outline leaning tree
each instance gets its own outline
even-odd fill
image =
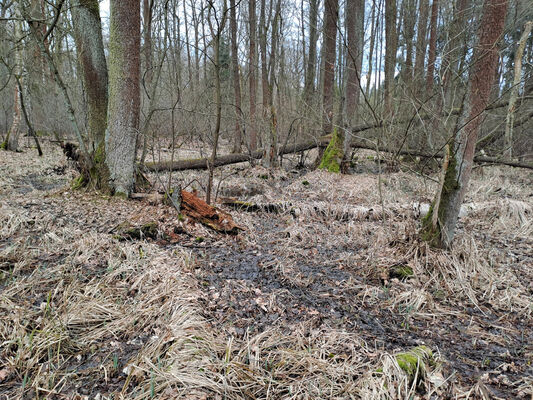
[[[507,10],[507,0],[485,0],[482,19],[478,31],[478,43],[474,50],[473,61],[468,84],[468,89],[463,106],[463,111],[458,123],[458,128],[448,144],[443,166],[441,183],[435,200],[430,211],[424,219],[421,234],[423,239],[438,247],[449,247],[453,239],[461,205],[465,196],[471,173],[477,140],[485,109],[488,103],[494,79],[499,57],[498,43],[503,33],[505,18]]]

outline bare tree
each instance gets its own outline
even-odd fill
[[[397,43],[398,39],[397,34],[396,25],[397,13],[396,0],[385,0],[385,5],[386,9],[385,14],[386,24],[385,28],[386,32],[385,66],[384,97],[384,112],[387,117],[391,116],[393,110],[392,101],[396,61]]]
[[[438,10],[438,0],[433,0],[430,27],[430,32],[429,49],[428,60],[426,90],[429,96],[433,89],[436,54],[437,28]]]
[[[439,191],[430,211],[423,221],[422,237],[433,245],[447,247],[451,245],[454,235],[461,205],[465,196],[472,168],[476,144],[484,111],[488,103],[494,75],[498,63],[499,53],[497,43],[502,36],[507,8],[507,0],[485,0],[482,19],[478,31],[478,43],[474,50],[472,71],[469,78],[469,86],[463,112],[459,122],[459,128],[448,146],[447,155],[444,162],[442,179]]]
[[[235,0],[230,0],[230,23],[231,41],[232,63],[233,81],[235,101],[235,133],[233,143],[233,153],[239,153],[241,150],[242,140],[241,117],[242,119],[241,100],[240,75],[239,68],[237,34],[237,8]]]
[[[257,148],[257,131],[256,108],[256,69],[256,34],[257,30],[256,23],[256,0],[250,0],[248,5],[249,11],[249,68],[249,93],[250,111],[249,146],[251,151],[255,151]]]

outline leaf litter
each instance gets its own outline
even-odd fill
[[[70,191],[68,185],[75,175],[56,148],[49,147],[43,159],[0,151],[0,394],[12,398],[110,398],[267,399],[334,398],[393,399],[424,398],[530,398],[533,391],[533,302],[532,178],[521,171],[491,166],[474,175],[467,213],[462,217],[455,247],[449,252],[428,248],[416,239],[418,208],[411,205],[430,202],[435,184],[403,171],[382,175],[383,199],[379,198],[376,174],[365,172],[342,177],[318,171],[277,170],[272,173],[259,167],[230,166],[217,170],[219,195],[259,204],[288,202],[292,205],[280,213],[230,211],[236,222],[248,229],[237,236],[224,236],[179,217],[169,206],[106,198],[96,194]],[[158,231],[154,237],[123,240],[114,237],[113,228],[125,223],[137,227],[156,222]],[[397,358],[422,345],[432,349],[434,363],[417,360],[408,374]],[[173,175],[173,180],[198,185],[201,192],[207,174],[189,171]],[[344,218],[344,212],[359,207],[380,211],[372,217]],[[413,272],[398,276],[399,269]]]

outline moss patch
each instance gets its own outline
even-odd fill
[[[443,247],[445,246],[441,224],[447,219],[447,212],[452,195],[458,190],[460,186],[457,179],[457,160],[455,154],[451,154],[444,178],[442,189],[440,193],[440,199],[435,199],[431,206],[429,211],[422,220],[422,227],[420,233],[421,239],[427,242],[434,247]],[[439,201],[437,224],[433,225],[433,217],[436,201]],[[453,143],[449,145],[453,149]]]
[[[410,383],[414,380],[416,375],[420,379],[426,375],[428,366],[434,366],[435,362],[432,351],[428,346],[421,345],[407,352],[396,354],[396,360],[398,365],[409,377]]]
[[[414,274],[413,270],[410,266],[406,265],[393,265],[389,270],[389,276],[392,278],[396,278],[401,280],[405,280],[413,276]]]
[[[341,168],[341,164],[343,157],[343,146],[342,139],[339,134],[337,128],[335,128],[331,139],[324,153],[319,166],[319,169],[324,169],[330,172],[336,173],[340,173]]]

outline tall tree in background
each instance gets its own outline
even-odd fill
[[[256,79],[256,58],[257,60],[256,51],[256,34],[257,30],[256,25],[256,0],[250,0],[248,5],[249,11],[249,58],[249,102],[250,111],[249,146],[251,151],[255,151],[257,148],[257,131],[256,108],[256,88],[257,84]]]
[[[343,146],[344,158],[344,165],[342,169],[345,170],[346,164],[346,158],[349,152],[350,140],[351,137],[350,132],[357,122],[358,118],[357,109],[359,101],[361,90],[360,76],[362,67],[362,63],[364,38],[364,17],[365,9],[364,0],[347,0],[345,13],[346,19],[347,52],[346,57],[346,92],[345,94],[346,102],[345,106],[347,131],[345,134]]]
[[[235,101],[235,133],[233,143],[233,153],[240,153],[242,141],[241,118],[242,113],[241,106],[241,95],[240,82],[239,65],[238,54],[237,31],[237,13],[235,0],[230,0],[230,23],[232,62],[233,81]]]
[[[433,0],[430,27],[430,32],[429,49],[428,60],[426,89],[428,97],[430,95],[433,89],[436,54],[437,31],[438,15],[438,0]]]
[[[85,178],[89,179],[94,187],[105,190],[109,190],[108,183],[109,171],[105,162],[105,133],[107,125],[108,90],[108,75],[103,42],[98,0],[72,0],[71,14],[79,68],[86,99],[88,128],[89,148],[92,158],[92,171]]]
[[[18,151],[18,144],[20,133],[20,126],[22,118],[21,107],[21,94],[19,89],[19,85],[15,84],[14,87],[12,122],[7,134],[5,141],[0,144],[0,148],[7,150],[14,151]],[[19,43],[15,49],[15,63],[13,73],[19,76],[22,83],[23,60],[22,51],[23,53],[22,44],[22,34],[21,21],[15,21],[15,31],[14,29],[15,39]]]
[[[416,48],[414,72],[415,94],[419,94],[420,90],[419,84],[424,81],[424,69],[427,45],[427,32],[429,9],[429,0],[419,0],[418,20],[417,31]]]
[[[392,101],[396,61],[397,43],[398,39],[397,32],[397,13],[396,0],[385,0],[385,32],[386,38],[385,61],[384,101],[384,113],[386,117],[390,117],[393,110]]]
[[[140,2],[136,0],[111,0],[109,51],[109,89],[108,128],[106,136],[106,159],[110,174],[110,184],[116,194],[129,196],[134,187],[135,173],[136,144],[138,131],[140,107]]]
[[[424,218],[422,230],[422,237],[433,245],[441,247],[449,247],[453,240],[460,209],[465,196],[471,172],[476,144],[484,111],[487,106],[499,57],[498,42],[502,36],[507,8],[507,0],[485,0],[482,19],[478,31],[478,43],[474,50],[472,70],[470,74],[468,91],[462,115],[459,121],[459,128],[452,141],[448,146],[447,155],[444,162],[442,179],[439,191],[428,215]]]
[[[323,54],[324,60],[322,104],[322,130],[323,134],[328,134],[333,133],[330,143],[322,155],[319,168],[334,172],[339,172],[343,157],[343,150],[344,134],[342,130],[333,129],[333,91],[335,76],[336,48],[337,24],[339,11],[338,0],[325,0],[324,11],[324,27]]]
[[[318,0],[309,0],[309,46],[306,71],[304,82],[304,100],[309,108],[313,103],[313,96],[315,88],[316,60],[317,54],[317,31],[318,9]]]

